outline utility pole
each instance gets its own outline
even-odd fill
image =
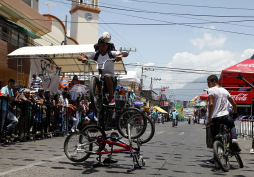
[[[55,6],[55,4],[53,4],[49,1],[51,0],[48,0],[48,2],[44,2],[42,3],[48,6],[48,14],[50,14],[50,6]]]

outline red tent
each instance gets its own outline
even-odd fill
[[[203,93],[205,94],[200,95],[200,99],[203,100],[207,100],[208,96],[207,93]]]
[[[254,60],[250,59],[247,59],[243,61],[230,67],[223,70],[219,79],[219,84],[220,86],[229,87],[238,87],[240,86],[245,87],[249,87],[245,82],[236,78],[236,74],[237,76],[240,72],[242,74],[247,81],[251,83],[254,82]]]
[[[219,79],[219,85],[226,88],[229,92],[236,103],[244,103],[251,104],[252,102],[253,94],[254,90],[252,89],[251,91],[250,86],[243,81],[239,79],[236,78],[236,75],[240,74],[244,76],[244,80],[245,78],[249,83],[253,83],[254,81],[254,60],[250,59],[247,59],[243,61],[230,67],[223,70]],[[248,87],[247,90],[243,91],[243,90],[240,91],[239,87]],[[247,88],[243,88],[244,89],[246,89]]]

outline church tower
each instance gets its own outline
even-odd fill
[[[74,38],[79,44],[93,44],[97,43],[98,39],[98,26],[100,9],[99,8],[99,0],[72,0],[72,8],[70,11],[71,16],[71,20],[70,37]]]

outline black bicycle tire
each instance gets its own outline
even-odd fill
[[[141,142],[139,143],[144,144],[150,141],[153,137],[155,133],[155,126],[153,122],[150,118],[146,116],[147,122],[149,122],[149,123],[151,126],[151,132],[149,136],[145,139],[142,139],[142,137],[145,133],[146,131],[145,129],[145,131],[141,137],[140,136]],[[132,140],[136,143],[138,141],[134,140]],[[148,125],[149,126],[147,123],[146,129],[147,129]]]
[[[125,132],[121,129],[121,117],[128,111],[136,111],[141,115],[143,119],[144,125],[142,129],[138,134],[134,135],[133,135],[129,138],[134,139],[136,139],[143,135],[143,134],[145,131],[147,124],[146,117],[144,116],[143,115],[139,109],[135,108],[128,108],[124,110],[119,117],[117,121],[117,127],[118,131],[123,137],[128,138],[127,128]]]
[[[86,129],[98,129],[96,130],[100,131],[101,135],[104,137],[106,137],[106,134],[104,130],[100,127],[96,125],[88,125],[90,126],[86,126],[86,127],[82,129],[83,134],[84,133],[88,130]],[[101,143],[101,150],[103,150],[105,148],[106,144],[107,143]]]
[[[74,136],[78,136],[76,135],[80,134],[84,136],[87,136],[82,132],[76,132],[74,133],[73,133],[66,137],[68,138],[65,139],[64,146],[64,150],[66,157],[70,160],[74,162],[82,162],[86,160],[90,157],[90,153],[86,153],[86,154],[83,158],[77,159],[76,159],[69,155],[68,150],[67,152],[69,140]],[[89,151],[92,151],[92,144],[90,144],[89,147]],[[80,140],[81,139],[77,140],[80,141]]]
[[[218,147],[222,147],[220,148],[224,149],[224,147],[222,143],[220,141],[216,140],[213,144],[214,154],[215,159],[218,163],[218,164],[224,172],[228,172],[230,168],[229,162],[224,166],[221,161],[218,153]],[[228,162],[228,157],[227,160]]]
[[[244,166],[241,158],[238,152],[234,152],[235,157],[238,163],[240,168],[244,168],[242,167]]]
[[[101,112],[103,103],[102,100],[102,95],[98,97],[100,98],[98,99],[97,100],[97,104],[99,100],[99,105],[100,103],[99,108],[96,103],[95,105],[94,97],[95,93],[93,92],[95,91],[94,80],[96,83],[97,86],[98,84],[98,92],[101,93],[101,88],[99,80],[97,77],[92,77],[90,81],[89,88],[90,98],[92,106],[93,105],[96,110],[96,111]]]

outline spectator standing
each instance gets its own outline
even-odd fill
[[[158,113],[158,124],[161,123],[162,123],[162,117],[161,113]]]
[[[130,97],[131,104],[132,106],[135,99],[135,94],[133,90],[131,90]]]
[[[55,127],[53,127],[57,130],[59,130],[59,126],[60,128],[62,124],[62,117],[60,115],[61,110],[62,106],[61,104],[60,97],[57,93],[56,96],[55,94],[52,102],[53,108],[52,113],[54,116],[54,121]]]
[[[21,101],[22,117],[21,115],[20,126],[20,136],[24,135],[23,139],[20,139],[20,141],[27,141],[26,136],[25,138],[25,133],[29,133],[30,129],[32,126],[32,111],[33,105],[35,102],[35,100],[33,96],[31,96],[30,91],[29,89],[26,89],[22,92],[24,93],[20,95],[18,99],[19,100]]]
[[[71,87],[77,84],[81,84],[80,83],[78,79],[77,75],[74,75],[73,80],[71,82],[71,86],[70,84]]]
[[[63,107],[62,108],[62,114],[60,115],[62,120],[61,129],[63,132],[66,130],[66,122],[64,116],[66,114],[66,110],[69,103],[68,98],[67,100],[67,95],[68,93],[65,89],[64,91],[63,89],[62,94],[60,97],[60,101]]]
[[[13,92],[13,89],[15,82],[13,79],[9,79],[8,83],[9,84],[1,89],[1,93],[0,97],[1,99],[0,106],[0,110],[2,110],[1,131],[3,134],[3,128],[5,120],[6,118],[9,123],[7,126],[6,131],[6,133],[7,135],[18,122],[18,119],[8,110],[9,104],[9,102],[11,102],[15,100]],[[17,136],[13,134],[11,134],[11,137],[16,138],[17,138]]]
[[[94,123],[93,122],[97,125],[98,125],[98,117],[97,119],[96,114],[93,108],[93,106],[90,102],[89,106],[89,110],[87,114],[90,121],[90,122]]]
[[[40,77],[37,77],[36,74],[33,74],[32,79],[30,86],[30,88],[43,88],[43,83]]]
[[[45,100],[44,93],[44,89],[39,87],[38,92],[34,97],[34,98],[36,102],[36,107],[35,105],[36,113],[37,123],[36,130],[37,130],[36,134],[40,134],[42,129],[43,132],[43,130],[42,123],[44,118],[45,120],[46,116],[46,111],[44,105],[43,107],[44,98]],[[44,137],[45,136],[42,136],[42,140]],[[39,137],[38,139],[40,139]]]
[[[120,95],[123,95],[124,96],[126,92],[126,91],[122,86],[120,90]]]

